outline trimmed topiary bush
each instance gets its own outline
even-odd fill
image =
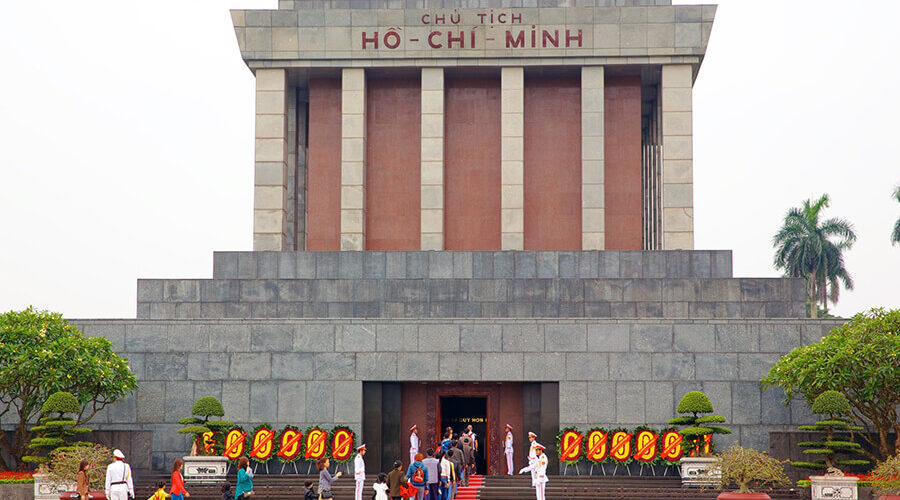
[[[60,391],[52,394],[42,406],[41,411],[40,425],[31,428],[29,432],[36,433],[29,443],[28,448],[33,454],[21,457],[23,462],[37,464],[46,464],[50,462],[50,455],[56,450],[72,450],[75,446],[89,444],[82,442],[71,442],[70,439],[80,434],[91,432],[88,428],[76,428],[77,423],[74,418],[65,416],[69,414],[79,414],[82,409],[80,404],[75,396],[67,392]]]
[[[825,391],[816,398],[810,408],[812,413],[826,417],[814,424],[797,426],[799,430],[824,433],[823,437],[816,441],[802,442],[797,445],[805,449],[801,452],[806,455],[817,455],[823,457],[812,461],[804,461],[792,462],[795,467],[826,472],[830,469],[844,466],[867,465],[870,461],[855,459],[836,459],[837,454],[852,454],[857,453],[861,450],[861,446],[853,441],[850,432],[863,430],[861,426],[852,425],[848,416],[851,412],[851,406],[848,400],[842,393],[835,391]]]
[[[210,420],[210,417],[223,417],[225,413],[223,406],[217,398],[210,396],[205,396],[198,399],[192,407],[192,416],[179,420],[178,423],[186,426],[177,431],[181,434],[192,435],[192,455],[213,455],[220,454],[223,450],[224,434],[234,423],[223,419]],[[203,440],[206,433],[207,439]],[[207,433],[211,433],[210,437]]]
[[[685,438],[684,450],[686,455],[694,456],[706,453],[704,445],[705,436],[716,434],[731,434],[731,429],[714,424],[724,423],[726,419],[721,416],[708,414],[713,413],[714,409],[709,399],[702,391],[692,391],[685,394],[679,403],[676,410],[682,416],[671,419],[668,423],[672,425],[683,426],[679,431]],[[713,447],[710,442],[710,453]]]

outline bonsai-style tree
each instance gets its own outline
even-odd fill
[[[823,457],[814,461],[791,462],[793,466],[801,468],[828,472],[836,470],[838,465],[847,466],[870,464],[867,460],[836,459],[836,454],[848,454],[856,452],[861,449],[860,445],[852,441],[852,437],[845,434],[851,431],[859,431],[863,428],[852,424],[848,416],[852,410],[850,404],[844,395],[836,391],[826,391],[816,398],[811,408],[812,413],[825,416],[825,418],[811,425],[802,425],[797,428],[803,431],[812,431],[825,433],[821,440],[799,443],[800,448],[805,448],[802,453],[808,455],[819,455]]]
[[[82,408],[75,396],[70,393],[60,391],[51,395],[43,405],[41,411],[44,416],[40,418],[40,425],[34,427],[29,431],[37,435],[30,442],[28,448],[36,454],[21,457],[23,462],[38,464],[46,464],[50,462],[51,458],[50,454],[57,450],[71,451],[75,445],[89,444],[87,443],[69,441],[76,435],[91,432],[86,428],[76,427],[77,423],[74,418],[65,416],[69,414],[76,415],[80,413]],[[45,451],[47,454],[37,454]]]
[[[870,472],[869,477],[873,487],[877,494],[888,496],[889,495],[900,495],[900,455],[896,455],[888,458],[880,463]]]
[[[702,455],[704,436],[715,434],[730,434],[731,430],[722,426],[710,425],[726,422],[725,416],[709,415],[715,411],[709,399],[702,391],[692,391],[685,394],[679,403],[676,410],[682,416],[671,419],[668,423],[672,425],[685,426],[678,431],[683,435],[686,441],[683,447],[686,451],[690,451]]]
[[[191,455],[213,455],[222,453],[224,434],[234,423],[221,419],[210,420],[210,417],[223,417],[225,413],[221,402],[213,396],[205,396],[198,399],[192,407],[192,416],[178,420],[179,424],[186,425],[178,433],[191,435],[192,439]],[[212,432],[212,437],[215,445],[208,451],[203,441],[203,434]]]
[[[790,485],[790,481],[785,472],[782,462],[762,452],[753,449],[745,448],[733,445],[720,455],[719,468],[721,472],[720,489],[728,487],[733,484],[738,487],[736,493],[753,493],[753,488],[759,489],[768,485],[773,487]]]
[[[876,455],[864,449],[860,453],[873,460],[884,459],[900,452],[900,419],[897,412],[900,407],[900,365],[897,354],[900,349],[900,310],[873,309],[865,313],[858,314],[845,324],[833,330],[818,342],[794,349],[777,362],[762,381],[764,387],[777,386],[784,391],[786,405],[796,398],[801,398],[811,407],[817,396],[828,390],[835,390],[846,396],[852,408],[850,418],[865,430],[857,435],[878,451]]]
[[[60,314],[29,308],[23,311],[0,312],[0,418],[13,424],[13,435],[0,432],[0,469],[24,468],[26,464],[20,460],[26,453],[32,435],[28,426],[40,416],[42,406],[50,395],[58,391],[66,391],[75,396],[82,407],[76,416],[76,427],[85,424],[100,411],[124,397],[137,387],[136,377],[129,368],[128,360],[119,356],[113,351],[111,342],[104,337],[85,337],[75,325],[67,322]]]

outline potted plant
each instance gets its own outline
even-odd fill
[[[872,471],[869,476],[873,488],[877,494],[880,494],[879,500],[900,500],[900,454],[888,458],[884,461],[879,463]]]
[[[754,492],[755,489],[790,485],[790,481],[784,470],[783,463],[762,452],[752,449],[733,445],[720,455],[718,467],[721,475],[719,481],[718,488],[723,489],[733,485],[737,485],[737,490],[733,492],[724,492],[718,495],[718,500],[772,500],[768,494],[760,492]]]
[[[718,458],[712,455],[712,434],[731,434],[730,429],[717,425],[726,421],[724,417],[712,414],[714,409],[709,399],[702,391],[692,391],[685,394],[679,403],[676,410],[681,416],[671,419],[668,424],[685,427],[679,431],[684,438],[683,448],[684,454],[681,460],[681,468],[682,484],[686,486],[694,486],[713,485],[718,483],[719,477],[717,469]]]
[[[190,435],[192,444],[190,455],[183,457],[184,463],[183,475],[186,482],[195,483],[218,483],[225,479],[228,467],[228,459],[222,455],[224,438],[224,434],[234,423],[221,419],[211,419],[211,417],[223,417],[225,413],[222,404],[217,398],[210,396],[205,396],[198,399],[192,407],[192,416],[179,420],[178,423],[186,426],[177,431],[182,434]]]
[[[90,432],[90,429],[76,427],[77,423],[75,419],[66,415],[77,415],[81,412],[82,408],[76,397],[70,393],[61,391],[50,395],[41,408],[42,416],[39,420],[39,425],[32,427],[31,432],[36,433],[29,443],[28,448],[33,454],[22,457],[22,462],[38,464],[38,471],[34,476],[34,494],[36,500],[56,500],[61,492],[75,489],[74,475],[67,480],[57,481],[50,477],[48,465],[51,461],[51,457],[55,450],[71,451],[74,446],[88,443],[72,442],[72,438],[80,434]]]
[[[862,447],[853,441],[850,432],[863,430],[860,426],[852,425],[848,416],[851,412],[851,405],[842,393],[835,391],[826,391],[816,397],[810,409],[813,414],[821,415],[825,418],[810,425],[800,425],[799,430],[821,433],[822,437],[818,440],[799,443],[804,455],[821,456],[817,460],[792,462],[795,467],[824,472],[824,475],[810,476],[812,500],[831,498],[835,498],[835,493],[840,492],[839,498],[856,498],[858,477],[846,476],[837,466],[868,465],[868,460],[836,458],[838,454],[851,454],[859,451]]]

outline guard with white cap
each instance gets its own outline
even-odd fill
[[[528,432],[528,439],[530,442],[529,452],[528,456],[529,466],[533,466],[536,461],[538,457],[537,452],[538,447],[544,448],[541,444],[536,441],[536,437],[537,435],[533,432]],[[532,469],[532,487],[536,487],[535,472]]]
[[[363,458],[366,452],[366,445],[363,444],[356,448],[357,454],[354,460],[354,470],[356,486],[355,495],[355,500],[362,500],[362,497],[365,479],[365,464]]]
[[[126,500],[134,498],[134,492],[131,469],[129,465],[124,461],[125,457],[123,453],[120,449],[115,449],[113,453],[114,461],[107,466],[105,482],[105,493],[108,500]]]
[[[504,452],[506,457],[507,465],[507,475],[513,475],[513,455],[514,451],[513,446],[513,436],[512,432],[513,428],[510,424],[506,424],[506,428],[505,447]]]
[[[546,472],[548,464],[547,456],[543,452],[545,447],[538,443],[533,443],[532,446],[536,455],[536,459],[533,463],[519,471],[520,474],[530,470],[533,478],[533,485],[536,490],[536,500],[545,500],[545,487],[548,480]]]
[[[410,438],[410,466],[415,460],[415,456],[419,451],[419,446],[418,429],[416,424],[415,424],[409,429],[411,433]]]

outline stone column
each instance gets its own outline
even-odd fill
[[[443,155],[444,133],[444,75],[443,68],[422,68],[421,73],[421,233],[421,250],[444,250],[444,170]]]
[[[662,246],[663,250],[684,249],[693,249],[692,147],[692,96],[693,74],[692,65],[663,65],[662,70],[662,134],[663,138],[662,195],[663,222],[662,227]]]
[[[584,66],[581,73],[582,114],[582,250],[601,250],[605,248],[605,233],[604,138],[604,66]]]
[[[341,250],[364,250],[365,241],[364,224],[365,191],[364,187],[365,173],[365,128],[366,124],[365,71],[361,68],[343,68],[342,73],[342,131],[341,156]]]
[[[282,69],[257,69],[256,74],[255,173],[254,200],[254,229],[253,248],[257,251],[280,251],[289,249],[287,210],[288,159],[287,126],[287,88],[286,71]]]
[[[501,181],[501,249],[506,250],[524,250],[524,142],[523,138],[524,116],[524,67],[502,67],[501,72],[501,110],[502,114],[501,131],[501,164],[502,168]]]

